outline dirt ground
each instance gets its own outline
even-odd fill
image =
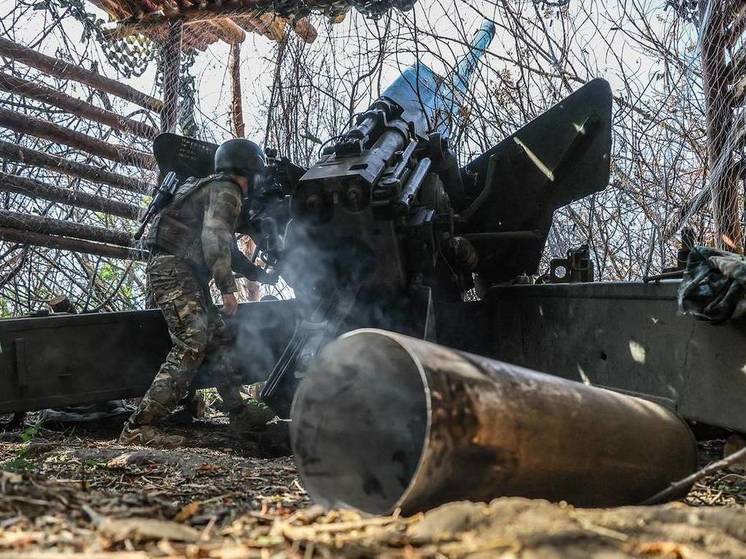
[[[115,441],[122,419],[76,425],[32,427],[29,421],[20,429],[0,435],[0,558],[96,557],[283,558],[339,557],[601,558],[652,557],[686,558],[717,557],[746,558],[746,474],[723,472],[697,484],[685,501],[656,507],[631,507],[611,509],[576,509],[566,505],[515,498],[498,499],[489,504],[453,503],[415,517],[366,517],[351,511],[324,511],[309,503],[290,457],[271,457],[254,441],[236,440],[227,435],[223,420],[215,418],[190,425],[169,424],[169,431],[192,434],[194,446],[176,451],[121,447]],[[701,460],[703,464],[722,456],[722,441],[714,440],[701,444]]]

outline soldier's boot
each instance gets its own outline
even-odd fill
[[[124,427],[118,439],[118,444],[145,446],[160,448],[174,448],[184,446],[187,442],[185,437],[178,435],[172,435],[168,434],[156,427],[149,425],[134,426],[127,422]]]
[[[256,432],[267,430],[267,424],[275,417],[275,413],[265,404],[258,400],[246,400],[241,406],[229,411],[229,417],[231,429],[237,434]]]
[[[194,419],[201,419],[205,418],[207,405],[202,394],[191,389],[189,393],[179,404],[184,407],[178,410],[170,415],[169,420],[173,422],[175,421],[181,424],[192,424]]]

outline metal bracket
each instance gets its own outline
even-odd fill
[[[563,283],[594,282],[594,267],[593,262],[590,258],[589,246],[584,244],[577,248],[569,250],[566,258],[558,258],[550,260],[550,270],[549,279],[550,283]]]

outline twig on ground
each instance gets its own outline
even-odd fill
[[[654,495],[642,503],[644,505],[651,505],[661,503],[671,499],[698,481],[705,477],[739,462],[746,459],[746,447],[720,460],[707,465],[706,467],[672,484],[664,490]]]

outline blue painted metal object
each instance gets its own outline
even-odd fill
[[[438,76],[425,64],[419,61],[414,65],[405,69],[397,79],[384,90],[382,97],[395,103],[404,109],[401,119],[413,124],[418,135],[425,136],[432,131],[447,135],[451,121],[463,104],[472,77],[495,35],[495,25],[486,19],[475,34],[468,50],[450,74],[444,78]]]

